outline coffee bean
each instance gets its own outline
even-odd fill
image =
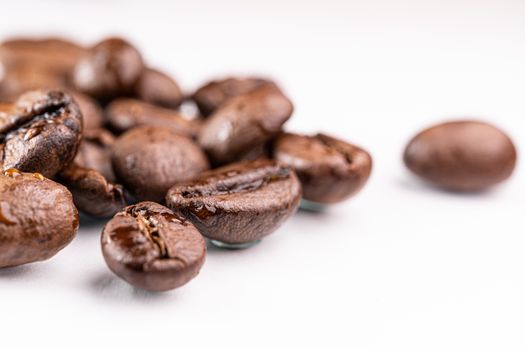
[[[302,185],[304,199],[314,202],[326,204],[340,202],[357,193],[366,183],[371,172],[372,160],[369,154],[364,150],[356,146],[323,134],[318,134],[314,136],[306,136],[288,133],[283,133],[276,140],[274,144],[274,159],[295,169]]]
[[[0,101],[9,102],[14,102],[22,94],[28,91],[39,89],[63,89],[66,84],[64,77],[56,74],[48,70],[43,69],[38,66],[21,66],[6,70],[4,78],[0,81]]]
[[[111,148],[114,144],[115,138],[110,132],[104,129],[93,129],[89,130],[85,130],[84,133],[83,138],[74,161],[77,165],[86,168],[93,169],[101,173],[105,179],[111,182],[115,182],[116,178],[113,171],[111,163]]]
[[[16,168],[26,172],[38,172],[47,177],[52,177],[65,167],[73,160],[80,142],[82,130],[82,117],[78,107],[71,97],[63,92],[50,90],[38,90],[29,92],[23,95],[13,104],[4,105],[0,106],[0,159],[2,169]]]
[[[99,129],[103,127],[104,121],[103,114],[102,110],[97,101],[90,97],[77,91],[70,89],[65,89],[66,93],[70,94],[79,107],[83,117],[83,128],[86,132],[86,130]]]
[[[503,181],[511,175],[514,169],[517,155],[515,147],[509,137],[496,127],[486,123],[477,121],[454,121],[436,125],[424,130],[415,136],[406,147],[404,154],[404,161],[407,167],[415,174],[435,185],[453,191],[480,191]]]
[[[112,162],[114,170],[121,183],[140,200],[151,200],[159,202],[163,200],[168,189],[176,183],[194,178],[208,168],[208,162],[200,147],[190,139],[168,129],[148,126],[142,126],[130,130],[117,139],[113,146],[112,157]]]
[[[150,202],[142,202],[125,208],[107,223],[103,230],[101,241],[103,256],[110,269],[117,275],[133,286],[151,291],[165,291],[179,287],[187,283],[198,274],[205,260],[206,246],[203,238],[191,223],[179,217],[167,208],[156,203]]]
[[[72,241],[78,228],[78,214],[68,190],[63,186],[45,178],[40,174],[23,173],[15,169],[9,169],[0,174],[0,267],[14,266],[49,259]]]
[[[82,167],[74,163],[65,170],[60,173],[59,180],[71,191],[75,205],[81,211],[91,216],[103,218],[112,216],[120,210],[126,205],[126,200],[124,195],[124,191],[121,185],[110,183],[101,173],[96,170]]]
[[[138,50],[128,42],[123,39],[117,38],[110,38],[102,41],[87,51],[74,67],[72,81],[74,87],[78,90],[103,101],[106,101],[117,96],[126,95],[132,91],[144,68],[142,57]]]
[[[268,80],[257,78],[229,78],[221,80],[212,81],[199,88],[193,95],[192,99],[195,101],[203,117],[205,117],[213,113],[218,107],[231,98],[237,96],[250,92],[268,82]]]
[[[290,100],[273,84],[266,84],[248,93],[230,99],[206,120],[201,129],[198,141],[208,154],[214,164],[224,164],[236,160],[248,150],[263,144],[275,135],[280,132],[282,126],[289,118],[293,111],[293,106]]]
[[[7,71],[19,68],[37,70],[65,78],[70,72],[80,57],[85,53],[86,49],[71,41],[59,38],[44,38],[40,39],[24,38],[18,38],[5,41],[0,46],[0,60]]]
[[[168,108],[176,108],[180,106],[184,98],[181,90],[177,83],[169,76],[155,69],[148,68],[143,70],[135,86],[135,92],[138,98],[146,102]]]
[[[126,98],[122,98],[113,101],[107,108],[106,113],[108,125],[111,129],[117,133],[121,133],[137,126],[146,125],[154,126],[171,129],[180,134],[191,137],[195,137],[200,129],[201,125],[200,121],[187,119],[177,111],[160,107],[137,100]]]
[[[167,204],[173,211],[190,220],[203,235],[215,241],[234,247],[259,240],[273,232],[297,210],[301,196],[300,184],[293,170],[269,160],[258,160],[249,162],[237,163],[205,173],[197,179],[173,186],[168,192],[166,199]]]

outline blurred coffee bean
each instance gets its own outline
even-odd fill
[[[15,103],[0,105],[0,156],[2,169],[16,168],[26,172],[38,172],[47,177],[52,177],[65,167],[73,160],[80,142],[82,131],[82,118],[79,108],[70,96],[60,91],[46,90],[37,90],[23,94]]]
[[[86,49],[76,43],[60,38],[43,38],[39,39],[29,38],[17,38],[5,41],[0,46],[0,60],[7,71],[22,69],[27,69],[35,71],[46,72],[50,75],[65,78],[69,74],[80,57],[85,53]]]
[[[167,205],[175,212],[191,221],[203,235],[213,240],[215,244],[231,247],[238,247],[258,240],[273,232],[297,210],[301,196],[301,186],[293,170],[269,160],[257,160],[257,161],[238,163],[206,172],[196,179],[173,186],[168,192],[166,199]]]
[[[210,157],[214,164],[223,164],[233,161],[250,149],[263,144],[281,131],[282,126],[290,117],[293,111],[293,106],[290,100],[273,84],[266,84],[246,94],[231,98],[212,114],[204,123],[201,129],[198,140]]]
[[[69,89],[64,90],[72,96],[75,101],[78,105],[82,114],[83,118],[83,126],[84,130],[89,130],[102,128],[104,123],[103,113],[101,108],[97,101],[90,97],[82,93]]]
[[[208,162],[205,155],[198,145],[188,138],[180,135],[170,129],[147,126],[141,126],[130,130],[118,138],[113,146],[112,153],[112,162],[117,178],[138,200],[150,200],[159,202],[163,200],[168,189],[176,183],[194,178],[208,168]]]
[[[0,83],[0,101],[7,102],[13,102],[22,94],[30,90],[43,89],[64,89],[66,82],[63,76],[55,74],[51,71],[32,66],[17,66],[5,71],[4,79]]]
[[[453,191],[480,191],[506,180],[512,173],[515,167],[517,152],[512,142],[508,136],[496,127],[483,122],[466,120],[443,123],[423,130],[412,139],[407,146],[404,153],[404,161],[407,167],[415,174],[435,185]]]
[[[59,178],[60,182],[66,186],[71,191],[75,205],[81,211],[91,216],[98,217],[110,217],[126,206],[126,202],[123,189],[121,185],[110,183],[101,173],[96,170],[82,167],[74,163],[60,173]]]
[[[63,186],[45,178],[40,174],[23,173],[15,169],[10,169],[3,172],[0,176],[0,267],[9,267],[48,259],[54,255],[72,241],[78,228],[78,214],[69,191]]]
[[[72,79],[73,86],[78,90],[102,101],[107,101],[115,97],[131,93],[144,68],[142,57],[138,50],[128,42],[123,39],[117,38],[110,38],[102,41],[86,52],[74,67]]]
[[[107,126],[117,133],[121,133],[137,126],[147,125],[160,127],[170,129],[182,135],[192,137],[196,137],[201,127],[201,122],[198,120],[188,120],[177,111],[160,107],[138,100],[125,98],[115,100],[109,104],[106,110]]]
[[[169,108],[176,108],[180,106],[184,98],[181,90],[176,81],[167,75],[157,70],[149,68],[145,68],[142,72],[135,86],[135,93],[139,99],[149,103]]]
[[[237,96],[247,93],[269,82],[268,80],[257,78],[227,78],[227,79],[212,81],[199,88],[193,95],[192,99],[195,101],[203,117],[206,117],[212,113],[225,102],[231,98]]]
[[[115,177],[111,163],[111,148],[116,138],[108,131],[104,129],[92,129],[90,130],[85,130],[82,141],[80,145],[76,156],[73,162],[82,167],[95,170],[102,174],[107,181],[115,182]]]
[[[142,202],[126,208],[107,223],[102,232],[101,245],[104,258],[108,266],[115,274],[136,287],[151,291],[167,291],[184,285],[198,274],[205,260],[206,250],[205,241],[193,225],[188,221],[179,217],[166,207],[152,202]]]
[[[296,172],[301,182],[304,198],[310,201],[328,204],[342,201],[356,194],[366,183],[371,172],[372,160],[369,154],[364,150],[356,146],[323,134],[318,134],[314,136],[306,136],[288,133],[283,133],[275,140],[273,155],[276,160],[293,168]]]

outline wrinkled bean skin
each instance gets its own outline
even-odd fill
[[[97,170],[107,180],[114,183],[116,180],[111,163],[111,148],[116,138],[108,131],[104,129],[93,129],[84,131],[83,139],[81,143],[74,161],[78,165],[82,167]]]
[[[190,137],[195,137],[199,132],[201,125],[199,121],[187,119],[177,111],[160,107],[138,100],[126,98],[121,98],[114,101],[107,106],[106,113],[108,125],[115,133],[122,133],[137,126],[146,125],[168,128],[182,135]]]
[[[74,202],[77,208],[81,211],[91,216],[96,217],[103,218],[112,216],[126,206],[126,201],[123,189],[121,185],[111,183],[99,172],[93,169],[84,168],[74,163],[65,170],[60,173],[59,179],[72,193]]]
[[[290,100],[273,84],[266,84],[250,92],[230,99],[226,102],[203,123],[198,139],[200,144],[208,154],[214,164],[219,165],[231,162],[237,159],[247,150],[263,144],[279,133],[283,124],[289,119],[293,111],[293,106]]]
[[[135,86],[135,93],[138,98],[146,102],[168,108],[175,108],[179,107],[184,99],[182,91],[176,81],[167,75],[157,70],[149,68],[144,69]]]
[[[193,141],[170,130],[156,127],[142,126],[130,130],[118,138],[113,146],[112,153],[112,165],[118,180],[139,200],[150,200],[159,202],[163,200],[168,189],[176,183],[194,178],[209,167],[207,159],[201,149]]]
[[[323,134],[318,134],[314,136],[306,136],[288,133],[283,133],[275,140],[273,154],[276,160],[293,168],[296,172],[302,184],[303,198],[313,202],[328,204],[340,202],[358,193],[365,185],[370,175],[372,167],[372,158],[366,151],[356,146]]]
[[[11,168],[0,175],[0,267],[7,267],[45,260],[50,258],[72,241],[78,229],[78,214],[68,190],[63,186],[45,178],[40,174],[23,173]]]
[[[135,287],[151,291],[165,291],[180,287],[188,282],[198,274],[205,260],[206,248],[204,239],[190,222],[179,217],[166,207],[153,202],[142,202],[137,204],[127,207],[107,223],[102,232],[101,245],[104,258],[110,269],[117,275]]]
[[[47,177],[52,177],[71,162],[76,154],[81,139],[82,129],[82,116],[77,105],[70,96],[60,91],[46,90],[37,90],[23,94],[14,104],[0,105],[0,161],[3,169],[15,168],[27,172],[38,172]]]
[[[237,163],[210,171],[195,180],[173,186],[169,191],[166,197],[166,203],[174,212],[190,220],[205,237],[229,244],[243,244],[259,240],[273,232],[297,210],[301,196],[301,189],[300,184],[293,170],[269,160],[256,160],[256,161]]]
[[[192,98],[197,105],[203,117],[206,117],[213,113],[218,107],[231,98],[237,96],[247,93],[269,82],[268,80],[257,78],[232,78],[234,77],[221,80],[212,81],[199,88],[193,95]]]
[[[79,60],[73,69],[72,84],[77,90],[102,101],[106,101],[117,96],[127,95],[131,93],[144,68],[143,60],[139,51],[128,42],[123,39],[117,38],[110,38],[100,42],[89,50]]]
[[[404,154],[404,161],[407,167],[415,174],[434,185],[451,191],[470,192],[484,190],[501,182],[510,177],[515,167],[517,155],[516,149],[509,137],[496,127],[483,122],[465,120],[467,121],[456,121],[439,124],[422,131],[413,138],[406,147]]]

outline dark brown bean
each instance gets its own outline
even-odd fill
[[[199,142],[208,154],[214,164],[224,164],[236,160],[248,150],[263,144],[280,132],[282,126],[289,118],[293,111],[293,106],[290,100],[273,84],[266,84],[246,94],[231,98],[206,120],[201,129],[199,136]]]
[[[74,160],[75,163],[80,166],[86,168],[93,169],[101,173],[105,179],[111,182],[115,182],[116,178],[113,171],[111,163],[111,148],[116,138],[108,131],[104,129],[93,129],[91,130],[85,130],[78,152]]]
[[[58,75],[50,71],[37,66],[17,66],[6,71],[4,77],[0,83],[0,101],[9,102],[14,102],[22,94],[30,90],[43,89],[57,89],[64,90],[66,83],[63,76]]]
[[[356,194],[366,183],[370,175],[372,166],[372,159],[366,151],[356,146],[323,134],[318,134],[314,136],[306,136],[288,133],[283,133],[276,140],[274,144],[274,159],[295,169],[302,185],[304,199],[311,201],[326,204],[340,202]]]
[[[121,183],[140,200],[151,200],[159,202],[163,200],[168,189],[176,183],[194,178],[208,168],[208,162],[200,147],[190,139],[176,133],[172,130],[148,126],[142,126],[130,130],[117,139],[113,147],[112,156],[113,169]]]
[[[195,101],[203,117],[205,117],[211,114],[226,101],[234,97],[250,92],[264,84],[268,83],[270,81],[259,78],[232,78],[234,77],[221,80],[212,81],[199,88],[193,95],[192,99]]]
[[[166,197],[167,205],[175,212],[192,221],[202,234],[210,239],[231,245],[241,245],[259,240],[273,232],[297,210],[301,196],[301,189],[300,184],[293,170],[269,160],[259,160],[248,162],[238,163],[208,172],[195,180],[173,186],[169,191]]]
[[[152,202],[142,202],[126,208],[107,223],[103,230],[101,241],[103,255],[108,266],[117,275],[133,286],[151,291],[165,291],[179,287],[187,283],[198,274],[205,260],[206,246],[203,238],[191,223],[179,217],[167,208]]]
[[[102,41],[87,51],[74,67],[72,81],[75,88],[80,91],[103,101],[106,101],[117,96],[126,95],[131,93],[144,68],[142,57],[137,49],[128,42],[120,38],[110,38]]]
[[[9,169],[0,174],[0,267],[14,266],[49,259],[72,241],[78,228],[78,214],[68,190],[63,186],[45,178],[40,174],[22,173],[15,169]]]
[[[75,101],[79,107],[83,117],[83,127],[85,131],[95,129],[99,129],[103,127],[104,123],[104,119],[102,110],[98,102],[89,96],[76,91],[69,89],[64,90],[72,96]]]
[[[0,106],[0,162],[3,169],[15,168],[28,172],[38,172],[48,177],[52,177],[68,165],[73,160],[80,142],[82,130],[82,117],[78,107],[70,96],[60,91],[37,90],[29,92],[23,95],[14,103]]]
[[[79,210],[91,216],[103,218],[112,216],[127,205],[123,189],[121,185],[108,182],[106,178],[97,170],[85,168],[73,163],[65,170],[60,173],[59,179],[72,193],[74,202]]]
[[[407,167],[415,174],[435,185],[453,191],[480,191],[506,180],[512,173],[515,166],[517,155],[516,149],[508,136],[496,127],[483,122],[466,120],[443,123],[424,130],[415,136],[406,147],[404,154],[404,161]]]
[[[121,133],[137,126],[146,125],[168,128],[180,134],[191,137],[195,137],[200,130],[201,124],[198,120],[188,120],[177,111],[160,107],[138,100],[126,98],[122,98],[114,101],[107,107],[106,113],[108,125],[111,129],[117,133]]]
[[[168,108],[176,108],[180,106],[184,98],[184,97],[180,88],[173,78],[155,69],[147,68],[141,74],[135,86],[135,92],[138,98],[146,102]]]

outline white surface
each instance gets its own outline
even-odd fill
[[[73,243],[49,262],[0,271],[0,349],[44,348],[101,349],[139,348],[187,349],[196,347],[242,349],[314,348],[333,349],[523,349],[525,345],[525,236],[523,218],[525,185],[523,163],[519,163],[514,179],[484,195],[460,195],[438,192],[419,183],[405,172],[399,157],[406,141],[420,128],[444,119],[466,116],[492,121],[510,133],[521,151],[525,146],[525,3],[521,0],[347,1],[341,0],[305,1],[293,0],[159,2],[49,0],[45,1],[10,1],[3,4],[0,35],[64,33],[90,43],[111,32],[125,34],[143,50],[149,62],[172,72],[187,90],[210,78],[229,73],[262,73],[277,77],[296,104],[296,112],[287,129],[308,132],[323,130],[363,146],[374,155],[375,167],[367,188],[357,197],[322,214],[299,213],[276,233],[252,249],[234,252],[211,249],[200,276],[178,291],[157,295],[134,290],[113,276],[106,267],[100,253],[98,225],[82,229]]]

